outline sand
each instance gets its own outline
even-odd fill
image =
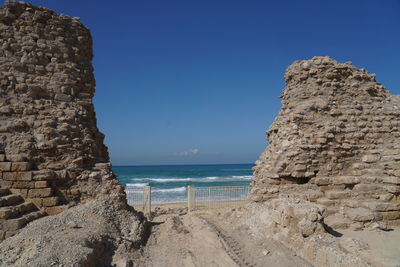
[[[304,260],[293,251],[286,247],[278,241],[271,238],[254,238],[245,227],[241,226],[233,219],[236,216],[227,216],[238,211],[244,211],[241,206],[236,203],[231,203],[231,207],[223,207],[215,209],[201,209],[188,213],[186,203],[165,204],[152,205],[152,230],[146,245],[142,249],[141,257],[137,260],[138,266],[219,266],[223,267],[242,266],[312,266],[312,264]],[[344,252],[361,258],[372,266],[400,266],[400,229],[396,228],[390,232],[375,230],[354,231],[348,230],[343,231],[341,237],[337,237],[336,242]]]
[[[345,230],[341,230],[341,234],[344,234],[340,238],[339,244],[344,250],[348,250],[357,253],[369,263],[373,266],[387,266],[400,267],[400,228],[397,227],[392,229],[392,231],[367,230],[361,231]],[[350,247],[347,245],[349,241],[354,241],[350,243],[353,244],[356,239],[360,245],[355,247]]]
[[[232,232],[229,224],[222,223],[221,218],[221,212],[226,211],[228,208],[222,208],[210,210],[200,210],[188,213],[185,203],[177,203],[173,204],[165,204],[153,206],[155,212],[153,213],[152,232],[146,246],[143,248],[143,256],[140,260],[138,266],[219,266],[223,267],[240,266],[311,266],[311,265],[277,242],[273,240],[256,241],[247,234],[246,231],[236,231]]]

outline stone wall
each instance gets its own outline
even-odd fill
[[[288,67],[285,75],[286,85],[282,97],[282,107],[276,119],[267,132],[268,146],[256,163],[252,185],[252,200],[257,201],[265,201],[272,198],[285,197],[301,198],[326,206],[329,217],[324,220],[338,228],[351,226],[361,228],[377,221],[383,221],[392,224],[399,224],[400,217],[400,96],[390,94],[381,83],[376,82],[375,75],[354,66],[350,63],[339,63],[327,57],[315,57],[311,60],[297,61]]]
[[[111,170],[107,148],[103,143],[104,135],[97,130],[95,113],[92,101],[95,89],[92,63],[92,40],[89,30],[76,18],[60,15],[48,9],[21,2],[6,2],[4,7],[0,9],[0,167],[0,186],[20,195],[27,201],[31,201],[39,208],[44,208],[48,214],[59,213],[62,205],[81,203],[91,199],[110,199],[113,204],[121,206],[126,205],[125,194]]]

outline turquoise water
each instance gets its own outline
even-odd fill
[[[253,164],[231,164],[227,165],[179,165],[157,166],[114,166],[113,170],[116,174],[120,182],[125,185],[142,186],[148,185],[152,187],[152,203],[170,203],[185,202],[187,194],[187,185],[193,185],[197,187],[202,186],[238,186],[249,185],[251,181]]]

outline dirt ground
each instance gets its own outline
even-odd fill
[[[169,205],[169,206],[156,209],[158,211],[153,218],[153,222],[152,232],[146,246],[143,251],[143,256],[140,260],[138,266],[218,266],[222,267],[245,266],[312,266],[275,240],[267,239],[262,241],[256,240],[246,233],[246,229],[236,229],[232,227],[232,222],[225,221],[221,215],[220,210],[216,210],[204,212],[194,212],[187,214],[184,207],[177,205]]]
[[[357,253],[369,263],[373,266],[383,266],[400,267],[400,229],[396,227],[389,231],[366,230],[366,231],[341,230],[340,233],[344,235],[340,237],[339,244],[343,250],[353,253]]]
[[[250,234],[248,229],[233,219],[236,216],[228,216],[241,208],[224,208],[187,213],[187,207],[183,204],[169,204],[153,206],[153,213],[151,234],[141,253],[141,257],[135,266],[142,266],[146,267],[155,266],[159,267],[164,266],[218,266],[222,267],[245,266],[284,266],[313,266],[294,252],[273,238],[257,238]],[[397,228],[389,232],[373,230],[356,231],[348,230],[343,230],[340,237],[334,240],[343,252],[361,257],[372,266],[387,266],[400,267],[400,229]],[[341,263],[337,266],[347,266]]]

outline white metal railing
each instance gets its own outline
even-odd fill
[[[247,202],[250,189],[250,186],[223,186],[197,187],[192,185],[187,187],[187,204],[189,212],[194,210],[209,209],[224,207],[234,207]],[[126,185],[125,189],[128,204],[134,207],[136,210],[141,211],[146,215],[151,215],[152,191],[150,186],[139,187]]]
[[[210,209],[224,207],[233,207],[244,203],[248,200],[249,190],[249,186],[220,186],[202,187],[188,186],[188,210],[191,211],[205,208]]]
[[[141,211],[145,214],[150,214],[151,210],[151,187],[149,186],[138,187],[136,186],[131,186],[127,185],[125,188],[125,193],[126,191],[128,205],[129,205],[133,206],[136,210]]]

